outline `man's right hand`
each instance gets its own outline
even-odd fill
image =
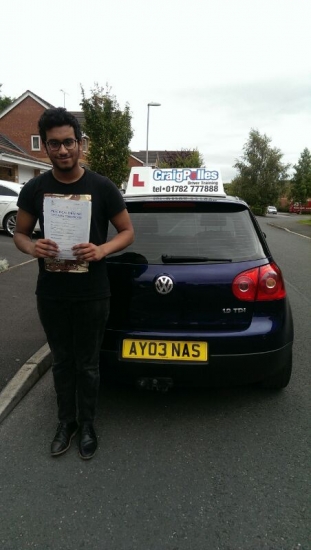
[[[32,243],[33,245],[33,254],[32,252],[33,257],[38,258],[46,258],[55,257],[58,255],[59,251],[58,245],[53,241],[49,239],[38,239]]]

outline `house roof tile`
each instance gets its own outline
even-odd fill
[[[54,106],[41,98],[40,97],[29,90],[27,90],[27,91],[17,98],[8,106],[0,113],[0,119],[13,109],[20,103],[25,99],[28,97],[31,97],[45,108],[53,108]]]
[[[76,117],[81,127],[83,127],[83,125],[85,121],[84,112],[82,111],[69,111],[72,115]]]
[[[149,151],[148,152],[148,163],[154,165],[159,162],[163,161],[166,156],[181,153],[181,151],[169,151],[165,150],[160,151],[153,150]],[[145,163],[146,157],[146,151],[141,150],[139,151],[133,151],[132,150],[131,155],[135,157],[139,160]]]
[[[46,165],[46,163],[41,161],[36,157],[28,154],[20,147],[15,143],[8,138],[4,134],[0,134],[0,154],[3,154],[16,157],[19,157],[23,159],[32,161]]]

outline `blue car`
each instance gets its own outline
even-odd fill
[[[109,256],[107,262],[111,288],[111,312],[101,352],[103,374],[111,378],[135,383],[142,388],[166,389],[173,385],[232,385],[256,382],[267,388],[278,389],[286,387],[290,380],[292,369],[293,320],[281,270],[274,260],[259,225],[246,203],[240,199],[225,195],[219,171],[206,169],[160,170],[142,168],[132,170],[127,190],[124,196],[135,230],[135,242],[125,251]]]

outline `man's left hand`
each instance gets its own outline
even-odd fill
[[[97,246],[92,243],[81,243],[77,245],[75,245],[72,249],[74,254],[78,260],[89,261],[97,261],[101,260],[104,256],[103,249],[98,246]]]

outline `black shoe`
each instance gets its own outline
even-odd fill
[[[51,445],[51,456],[57,456],[63,453],[69,449],[72,439],[78,430],[78,425],[76,421],[68,423],[66,422],[60,422],[57,428],[56,434],[53,441]]]
[[[81,423],[80,430],[79,454],[82,459],[89,459],[93,457],[97,448],[97,439],[92,423],[88,422]]]

